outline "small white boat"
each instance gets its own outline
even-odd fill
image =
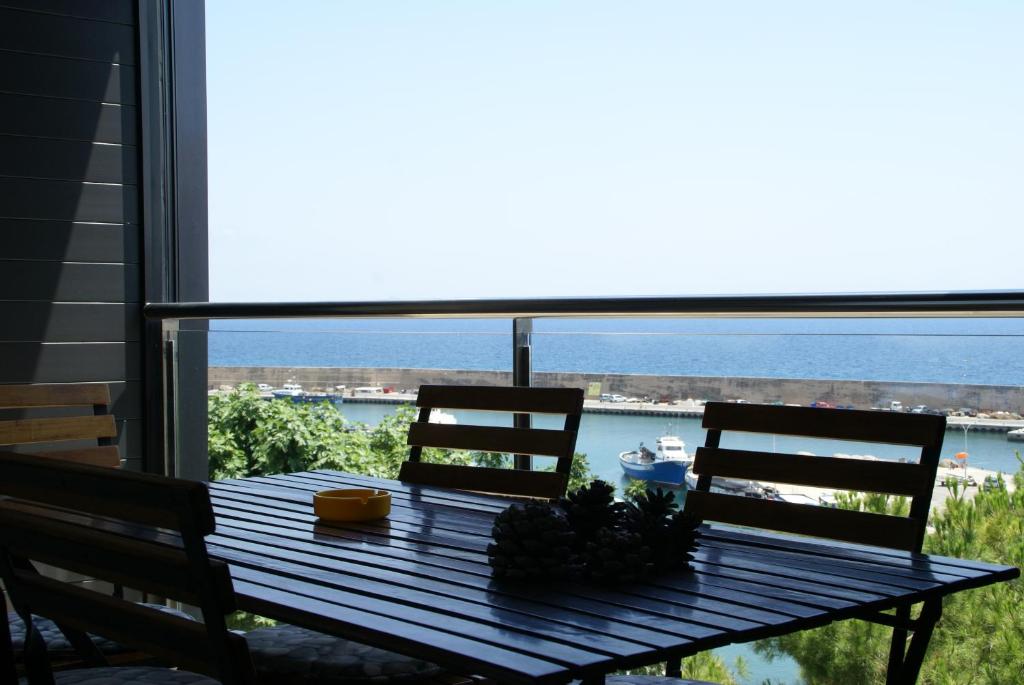
[[[273,390],[272,393],[273,397],[278,398],[291,398],[302,397],[305,393],[303,390],[301,385],[296,383],[285,383],[281,389]]]
[[[456,416],[436,408],[432,408],[429,418],[429,422],[432,423],[447,425],[452,425],[457,424]]]

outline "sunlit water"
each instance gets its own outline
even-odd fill
[[[878,319],[760,320],[723,319],[539,320],[534,325],[533,364],[536,371],[899,381],[1007,385],[1024,385],[1024,319]],[[511,323],[506,320],[286,320],[282,321],[214,321],[209,334],[209,364],[216,366],[252,366],[377,367],[485,370],[511,370]]]

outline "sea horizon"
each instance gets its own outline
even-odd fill
[[[1024,319],[536,319],[532,339],[534,371],[561,372],[905,382],[1024,386]],[[179,335],[208,335],[210,366],[410,368],[511,371],[511,323],[508,319],[386,320],[369,319],[345,320],[229,320],[212,322],[209,333],[183,332]]]

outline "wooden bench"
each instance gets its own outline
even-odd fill
[[[91,666],[106,666],[106,659],[87,635],[96,635],[120,642],[169,664],[216,678],[224,685],[243,685],[256,682],[245,639],[227,630],[224,617],[235,608],[232,580],[226,564],[208,558],[204,537],[215,529],[214,514],[205,484],[0,451],[0,573],[16,609],[28,626],[33,615],[56,622]],[[199,607],[204,621],[192,621],[37,573],[34,564],[47,564]],[[26,668],[33,682],[52,682],[51,668],[38,632],[30,628],[26,643]],[[134,669],[115,668],[96,673],[117,682],[118,674]],[[0,677],[13,672],[9,664],[0,664]]]

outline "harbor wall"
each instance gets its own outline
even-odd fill
[[[664,402],[689,399],[716,401],[742,399],[752,402],[779,402],[805,405],[820,401],[866,408],[885,405],[896,399],[907,406],[923,404],[936,409],[968,407],[985,412],[1009,412],[1024,414],[1024,386],[1010,386],[842,380],[792,379],[621,374],[534,372],[534,385],[541,387],[582,387],[594,400],[601,393],[612,393]],[[424,384],[511,385],[511,372],[431,369],[308,367],[209,367],[208,383],[211,390],[244,382],[265,383],[278,387],[287,382],[299,383],[308,391],[327,390],[343,384],[348,390],[360,386],[378,386],[412,390]]]

